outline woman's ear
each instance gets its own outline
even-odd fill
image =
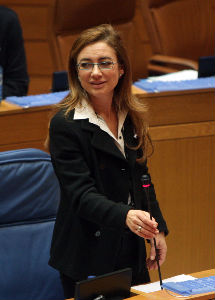
[[[119,71],[119,77],[123,77],[121,76],[125,73],[123,68],[120,68]]]
[[[119,71],[119,79],[124,73],[124,69],[121,68]]]

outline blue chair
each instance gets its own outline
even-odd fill
[[[0,152],[0,300],[59,300],[64,299],[63,292],[58,272],[48,265],[49,253],[52,234],[54,224],[60,196],[59,185],[54,173],[49,155],[41,150],[33,149],[22,149],[4,152]]]

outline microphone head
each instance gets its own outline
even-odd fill
[[[143,187],[149,187],[150,186],[150,182],[149,177],[147,174],[145,174],[141,176],[141,182]]]

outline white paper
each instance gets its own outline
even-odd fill
[[[136,286],[132,286],[132,289],[142,292],[147,293],[153,292],[161,290],[160,283],[159,281],[156,282],[148,284],[140,285]],[[196,279],[195,277],[188,275],[182,274],[173,277],[162,280],[164,282],[170,282],[174,281],[175,282],[179,282],[189,280]]]
[[[165,82],[172,81],[191,80],[197,79],[198,77],[198,72],[194,70],[182,70],[182,71],[171,73],[163,75],[150,77],[146,80],[149,81],[163,81]]]

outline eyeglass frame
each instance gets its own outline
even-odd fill
[[[97,65],[100,71],[109,70],[113,69],[113,66],[119,62],[116,62],[110,61],[112,65],[112,66],[111,68],[107,68],[101,69],[100,66],[101,66],[103,62],[97,63],[86,62],[86,63],[91,65],[93,67],[90,69],[80,69],[80,67],[79,67],[81,63],[76,64],[76,66],[78,69],[79,70],[90,71],[92,72],[94,68],[95,65]]]

